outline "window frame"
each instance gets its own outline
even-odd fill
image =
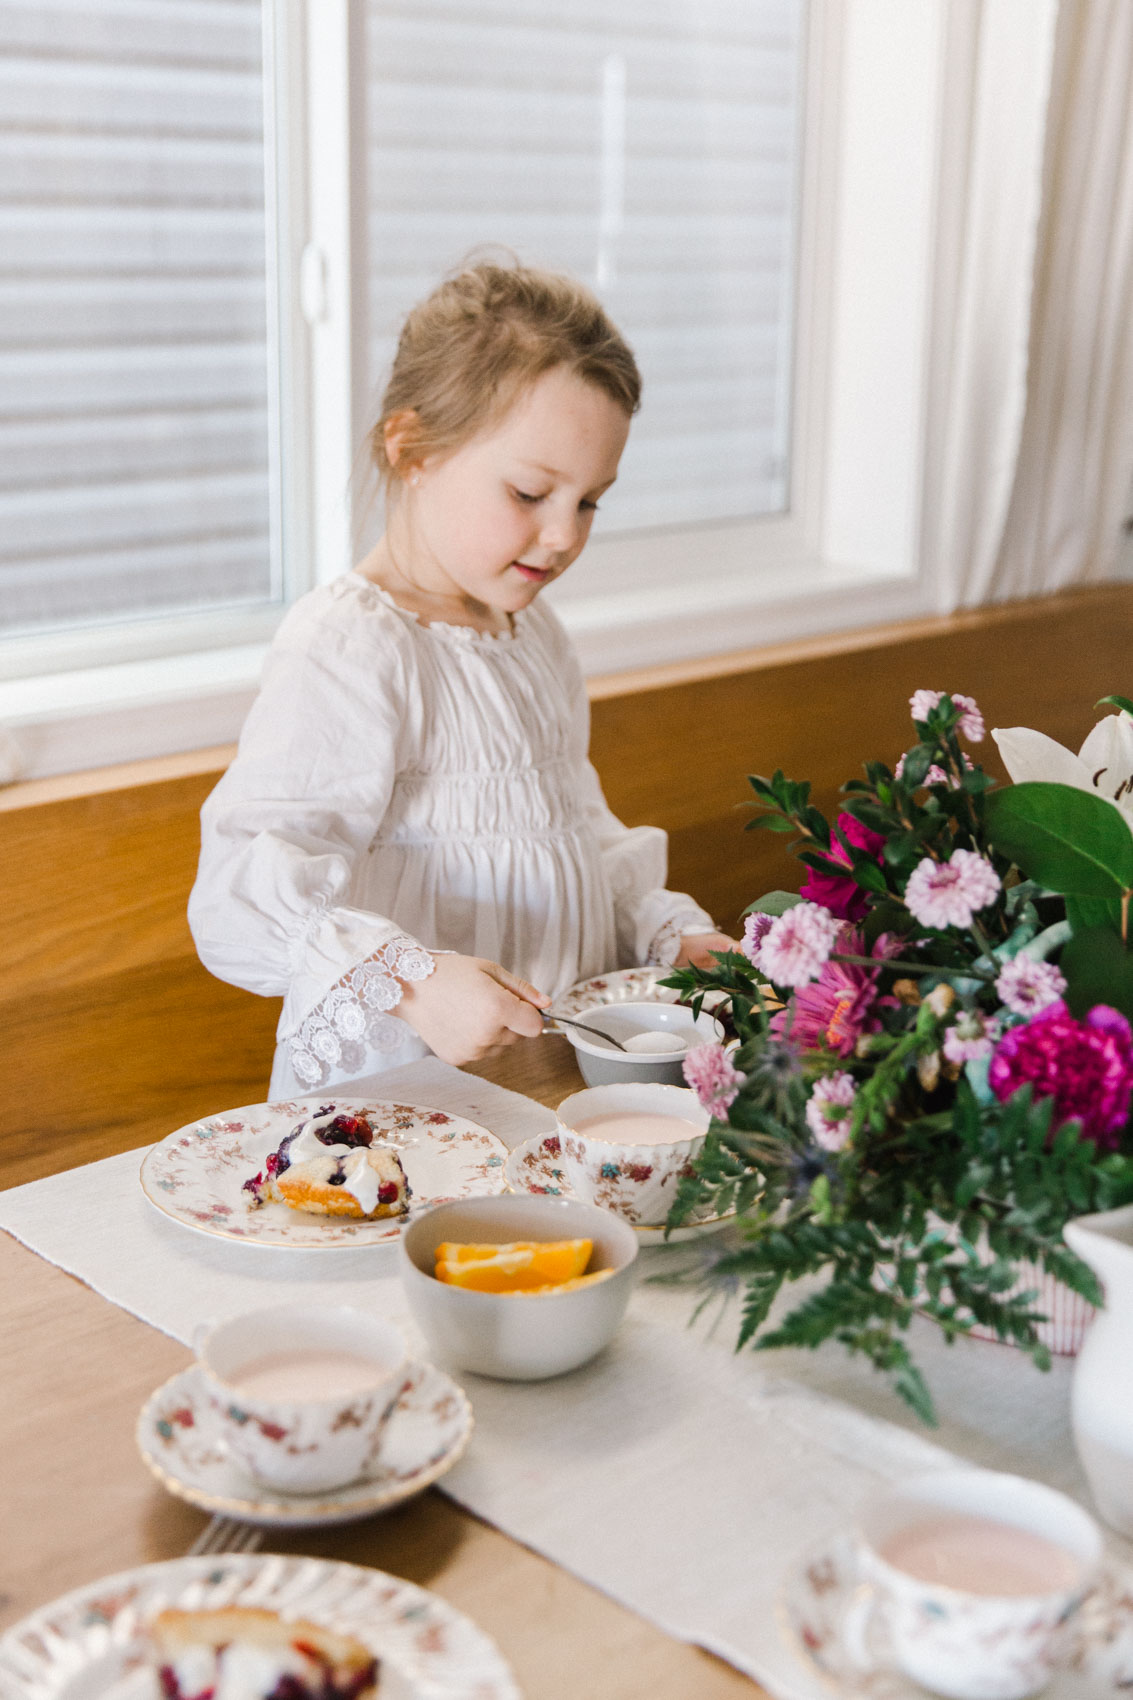
[[[949,41],[939,8],[900,0],[810,0],[805,82],[790,508],[785,516],[596,536],[568,579],[551,594],[590,674],[627,671],[934,611],[940,592],[918,557],[933,334],[932,264],[943,226],[940,185]],[[0,715],[24,750],[27,778],[170,753],[234,740],[252,697],[270,635],[297,594],[346,570],[359,532],[360,455],[366,428],[365,248],[350,233],[364,228],[365,189],[363,12],[359,0],[265,0],[266,131],[272,408],[272,526],[283,604],[127,622],[0,645]],[[886,362],[881,348],[896,327],[902,357]],[[916,145],[893,149],[894,125],[911,129]]]

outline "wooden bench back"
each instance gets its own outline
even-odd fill
[[[0,793],[0,1029],[8,1079],[0,1108],[0,1186],[145,1143],[200,1115],[264,1099],[279,1006],[213,980],[198,964],[184,917],[198,851],[198,810],[232,752],[226,748],[65,779],[32,782]],[[791,778],[811,778],[817,803],[831,811],[840,785],[869,757],[893,761],[912,739],[907,700],[917,687],[951,688],[976,696],[990,725],[1033,725],[1075,748],[1097,717],[1091,705],[1105,693],[1133,694],[1133,586],[1123,585],[595,682],[592,752],[612,807],[625,822],[660,824],[670,835],[670,884],[698,896],[725,928],[735,928],[744,905],[766,888],[798,886],[799,870],[778,835],[745,832],[746,774],[782,768]],[[979,753],[998,772],[990,739]]]

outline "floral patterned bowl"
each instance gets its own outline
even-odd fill
[[[664,1223],[675,1199],[678,1182],[702,1144],[710,1117],[692,1091],[668,1084],[627,1083],[597,1086],[564,1099],[558,1109],[562,1169],[575,1195],[639,1225]],[[623,1141],[590,1131],[584,1124],[625,1115],[670,1118],[692,1126],[687,1136],[651,1143]]]

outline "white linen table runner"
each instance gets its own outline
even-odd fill
[[[472,1448],[442,1484],[452,1499],[677,1636],[715,1651],[782,1700],[817,1700],[830,1691],[781,1635],[777,1603],[785,1577],[804,1553],[846,1522],[879,1484],[956,1456],[1048,1481],[1089,1503],[1069,1435],[1069,1362],[1062,1360],[1044,1377],[1013,1349],[967,1340],[947,1349],[928,1325],[914,1329],[913,1343],[938,1403],[941,1429],[925,1431],[874,1373],[832,1346],[815,1353],[735,1354],[736,1310],[689,1328],[694,1301],[689,1290],[641,1283],[614,1344],[589,1366],[547,1383],[515,1384],[462,1375],[477,1420]],[[381,1307],[421,1350],[398,1284],[396,1245],[309,1253],[258,1248],[189,1231],[150,1205],[137,1182],[141,1149],[0,1193],[0,1227],[116,1304],[188,1345],[198,1322],[291,1298]],[[350,1098],[389,1097],[443,1109],[489,1126],[509,1147],[554,1125],[551,1110],[429,1058],[351,1085]],[[659,1273],[687,1250],[643,1249],[643,1276]],[[1113,1537],[1113,1551],[1129,1561],[1133,1547]]]

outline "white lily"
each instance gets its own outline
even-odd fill
[[[1115,804],[1133,827],[1133,718],[1121,711],[1100,721],[1087,736],[1077,756],[1044,734],[1024,727],[991,730],[1010,777],[1016,783],[1037,781],[1058,783],[1097,793]]]

